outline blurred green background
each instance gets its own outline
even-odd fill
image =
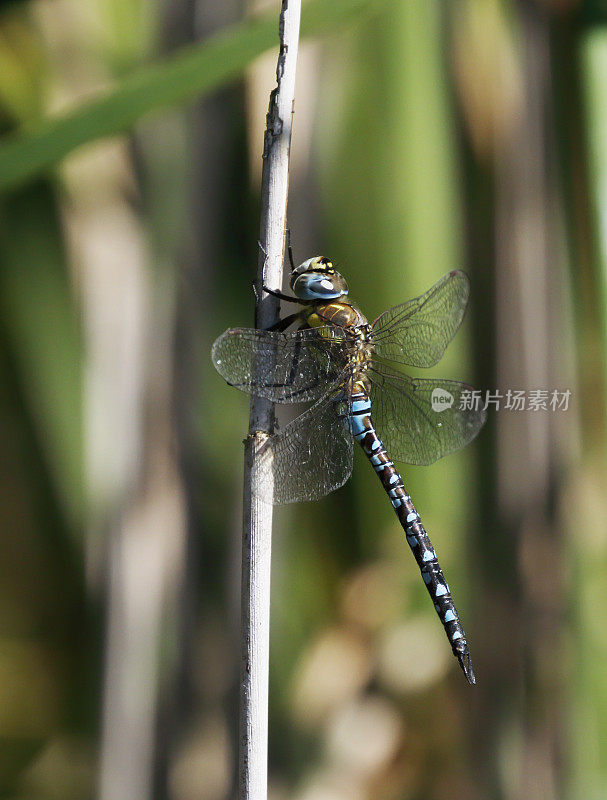
[[[472,299],[466,322],[435,374],[470,381],[483,390],[571,390],[567,411],[492,411],[476,443],[430,468],[404,468],[403,475],[438,552],[468,633],[478,684],[466,686],[381,487],[358,454],[352,481],[321,503],[278,509],[275,514],[270,701],[270,800],[538,800],[607,798],[607,635],[602,604],[607,590],[607,445],[605,428],[607,344],[607,4],[599,0],[318,0],[304,5],[292,151],[289,216],[296,261],[320,253],[336,260],[368,318],[425,290],[449,269],[462,268],[472,277]],[[278,2],[244,4],[235,0],[6,0],[0,4],[0,549],[0,797],[219,800],[234,798],[243,437],[247,429],[248,399],[226,386],[210,365],[210,344],[227,326],[252,324],[257,250],[262,139],[269,92],[275,84]]]

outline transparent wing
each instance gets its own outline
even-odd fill
[[[256,470],[262,472],[260,476],[255,475],[254,479],[272,478],[274,487],[273,501],[275,505],[319,499],[343,485],[351,475],[353,459],[352,437],[347,414],[347,406],[342,393],[335,393],[331,396],[322,398],[278,433],[271,437],[256,462]]]
[[[335,326],[319,328],[288,333],[236,328],[225,331],[215,342],[212,349],[212,359],[217,370],[228,383],[246,392],[264,397],[274,402],[284,403],[317,400],[338,380],[347,363],[351,340],[345,336],[343,329]]]
[[[486,414],[482,407],[482,399],[476,404],[472,387],[458,381],[411,378],[395,370],[374,363],[367,373],[371,380],[372,417],[378,433],[393,460],[419,465],[428,465],[443,457],[464,447],[477,435],[485,421]]]
[[[469,282],[467,277],[462,271],[452,271],[439,280],[431,289],[419,297],[389,309],[379,316],[372,325],[372,339],[377,355],[391,361],[421,368],[431,367],[439,361],[462,321],[469,295]]]

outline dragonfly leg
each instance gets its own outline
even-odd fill
[[[291,233],[290,228],[286,228],[286,232],[287,250],[288,254],[291,271],[292,273],[295,269],[295,265],[293,256],[293,252],[291,244]]]
[[[281,385],[288,386],[292,386],[297,378],[299,362],[301,353],[301,342],[297,341],[293,351],[293,357],[289,374],[286,381]],[[291,393],[290,398],[295,398],[303,393],[307,393],[318,386],[320,382],[318,378],[314,379],[304,387],[301,387],[297,390]]]
[[[249,388],[253,390],[258,387],[263,387],[264,389],[277,388],[279,387],[285,389],[290,386],[293,386],[298,376],[298,370],[301,353],[301,342],[297,341],[293,349],[291,364],[286,379],[276,383],[263,382],[259,383],[252,381],[246,384],[239,384],[231,383],[230,385],[245,391]],[[297,401],[298,397],[309,395],[309,393],[320,385],[320,381],[318,377],[314,377],[305,385],[293,390],[289,395],[285,391],[281,402]],[[273,331],[278,330],[281,323],[286,323],[285,327],[294,320],[288,317],[278,323],[267,330]],[[295,314],[290,316],[295,318],[299,315]]]
[[[292,324],[298,320],[299,314],[296,312],[285,317],[274,324],[265,330],[270,331],[275,331],[282,332]]]
[[[295,390],[288,395],[284,392],[280,401],[281,403],[292,402],[306,402],[309,398],[309,393],[320,384],[320,380],[315,380]],[[292,380],[284,382],[271,384],[269,383],[257,383],[253,381],[241,384],[237,383],[232,383],[226,381],[227,384],[242,391],[253,391],[257,388],[265,389],[278,388],[285,388],[294,382]]]
[[[307,305],[315,301],[307,300],[303,300],[294,296],[290,296],[283,293],[279,291],[274,290],[264,284],[263,283],[262,288],[266,293],[286,302],[294,303],[302,305]]]

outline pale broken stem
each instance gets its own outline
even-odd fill
[[[245,447],[242,574],[240,716],[239,751],[239,800],[267,800],[268,685],[272,506],[259,498],[271,498],[273,494],[272,477],[265,471],[253,469],[257,455],[273,429],[274,415],[272,403],[262,398],[253,397],[251,402],[249,432]],[[262,182],[262,206],[257,286],[256,323],[257,328],[269,328],[278,319],[278,301],[262,291],[263,284],[272,289],[281,289],[288,188],[289,157],[301,7],[301,0],[283,0],[280,16],[280,50],[277,67],[277,87],[271,92],[264,143]]]

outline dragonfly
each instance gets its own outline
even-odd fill
[[[401,371],[400,366],[427,368],[437,364],[461,323],[469,298],[469,280],[462,271],[451,271],[421,296],[386,310],[371,324],[350,297],[347,283],[330,259],[318,255],[295,267],[291,255],[290,295],[264,287],[265,292],[301,307],[268,329],[230,328],[213,343],[212,360],[219,373],[233,387],[276,403],[312,403],[304,412],[269,437],[257,456],[253,486],[269,478],[273,496],[261,499],[277,504],[317,500],[345,484],[353,470],[353,441],[359,443],[387,493],[454,653],[470,685],[476,682],[465,632],[435,551],[416,508],[392,459],[415,465],[427,465],[464,447],[477,435],[485,421],[485,410],[470,399],[477,396],[469,385],[457,381],[412,377]]]

